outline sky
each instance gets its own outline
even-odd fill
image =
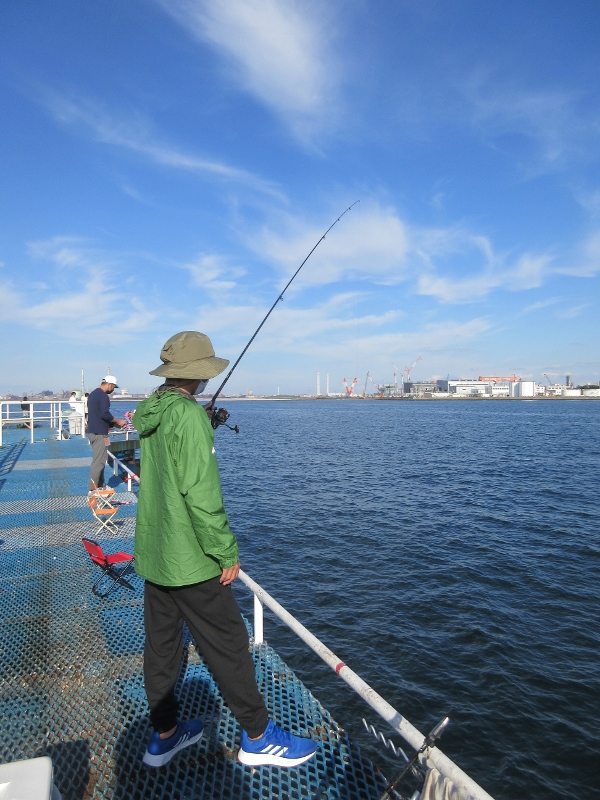
[[[129,391],[148,391],[161,382],[151,375],[165,340],[180,330],[199,330],[211,336],[217,355],[234,361],[295,270],[327,229],[354,202],[312,254],[229,381],[227,393],[310,393],[330,375],[330,391],[341,391],[343,378],[390,383],[419,358],[412,379],[516,375],[538,381],[597,382],[600,378],[599,326],[600,266],[600,4],[595,0],[503,0],[386,0],[127,0],[82,3],[78,0],[5,0],[0,9],[0,393],[80,388],[82,368],[89,391],[109,369]]]

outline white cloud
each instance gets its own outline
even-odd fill
[[[302,272],[302,283],[315,285],[331,283],[339,280],[369,277],[373,280],[399,282],[407,277],[407,254],[409,249],[408,232],[405,224],[392,208],[382,208],[376,205],[361,204],[344,216],[319,246]],[[288,279],[323,235],[324,229],[290,216],[278,218],[278,231],[265,226],[259,234],[248,237],[247,244],[258,254],[268,259],[282,269]]]
[[[4,324],[19,325],[38,330],[52,332],[56,337],[76,341],[97,341],[100,333],[103,342],[117,343],[149,328],[158,316],[133,294],[124,295],[119,280],[112,276],[107,259],[98,258],[92,248],[85,248],[82,239],[64,236],[28,244],[30,256],[54,263],[56,270],[56,276],[49,269],[47,283],[32,282],[29,291],[20,280],[17,289],[12,281],[7,281],[0,285],[0,318]],[[66,269],[70,270],[67,278],[61,273]]]
[[[541,286],[551,271],[552,257],[546,254],[525,253],[515,258],[496,253],[490,238],[458,226],[447,228],[418,228],[402,220],[395,209],[372,202],[359,205],[345,216],[320,245],[294,284],[295,288],[333,283],[345,280],[369,281],[390,286],[404,282],[413,282],[418,294],[436,297],[441,303],[468,303],[480,300],[496,290],[520,291]],[[246,244],[262,257],[266,257],[285,274],[281,282],[287,281],[323,233],[312,224],[290,216],[281,216],[269,227],[265,226],[261,232],[247,237]]]
[[[157,140],[149,122],[140,116],[132,116],[119,118],[107,112],[101,105],[87,100],[78,102],[46,90],[44,104],[57,121],[68,126],[81,126],[98,142],[123,148],[142,156],[157,164],[179,170],[200,174],[211,175],[226,180],[246,185],[257,191],[282,199],[283,195],[273,182],[267,181],[248,171],[236,168],[219,161],[204,159],[181,151]]]
[[[556,269],[556,273],[578,277],[591,278],[600,272],[600,230],[595,230],[584,241],[576,251],[572,259],[571,263],[561,266]]]
[[[502,147],[501,137],[518,134],[533,146],[530,152],[521,154],[521,166],[531,175],[550,169],[562,168],[574,157],[586,159],[591,154],[595,159],[600,128],[598,117],[593,115],[583,103],[585,98],[580,94],[559,89],[524,89],[514,84],[503,82],[492,75],[479,72],[467,83],[466,94],[472,108],[472,125],[497,146]]]
[[[297,0],[157,0],[163,9],[177,20],[191,36],[216,48],[230,66],[235,82],[286,121],[297,134],[305,136],[321,126],[336,104],[336,83],[339,70],[327,33],[333,26],[326,25],[332,10],[320,4]]]
[[[556,304],[561,301],[562,297],[553,297],[540,301],[539,301],[529,305],[522,309],[521,314],[522,315],[546,308]]]
[[[580,316],[586,309],[590,307],[591,303],[583,303],[558,311],[556,316],[562,319],[574,319]]]
[[[230,266],[225,257],[218,254],[199,254],[193,261],[183,264],[182,268],[190,273],[193,286],[202,288],[210,294],[220,296],[235,289],[238,285],[238,279],[245,275],[246,271],[241,268]]]

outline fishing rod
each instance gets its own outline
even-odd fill
[[[214,429],[218,428],[220,425],[224,425],[239,434],[238,426],[231,426],[227,424],[230,414],[224,409],[214,409],[215,402],[237,366],[271,314],[279,302],[283,300],[283,296],[304,265],[318,246],[323,241],[334,226],[339,222],[342,217],[356,205],[359,200],[350,205],[329,227],[313,247],[292,276],[271,307],[250,339],[218,388],[212,397],[211,401],[205,408],[208,410],[213,409],[211,417],[211,424]]]

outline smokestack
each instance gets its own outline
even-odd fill
[[[571,386],[571,377],[568,373],[566,376],[566,386],[569,387]]]
[[[321,393],[320,388],[320,374],[321,373],[317,372],[316,381],[316,392],[317,396],[320,396]]]

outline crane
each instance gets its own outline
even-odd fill
[[[396,371],[396,373],[394,373],[394,379],[396,391],[397,391],[398,387],[398,376],[399,376],[401,384],[404,376],[404,372],[399,369],[395,364],[394,362],[391,362],[394,367]],[[402,392],[403,390],[403,385],[402,387]]]
[[[546,379],[548,383],[549,386],[552,385],[549,377],[546,373],[543,373],[543,375]]]
[[[354,389],[356,384],[357,384],[358,380],[356,377],[353,379],[352,383],[349,387],[346,379],[344,376],[343,381],[344,385],[347,396],[353,396]]]
[[[371,376],[370,377],[370,372],[367,372],[367,379],[371,380],[371,382],[375,388],[379,396],[384,396],[384,391],[380,388],[378,384],[377,385]]]
[[[420,355],[412,365],[411,367],[406,366],[405,369],[407,377],[407,381],[410,382],[410,374],[412,370],[416,365],[422,358]]]

